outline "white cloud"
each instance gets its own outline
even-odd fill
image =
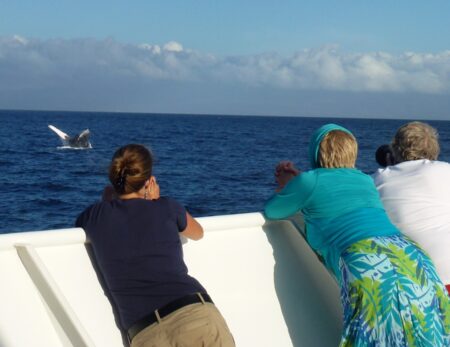
[[[14,35],[13,37],[13,41],[17,42],[23,45],[26,45],[28,42],[28,40],[18,35]]]
[[[161,49],[159,45],[153,45],[145,44],[145,43],[138,46],[141,48],[141,49],[149,51],[154,54],[159,54],[161,53]]]
[[[306,49],[286,57],[275,53],[254,55],[221,57],[184,48],[180,43],[172,41],[163,45],[147,44],[134,45],[121,43],[111,39],[102,40],[86,39],[64,40],[45,40],[27,39],[16,35],[12,38],[0,37],[0,90],[18,90],[22,88],[37,88],[50,85],[56,87],[70,83],[75,83],[77,79],[89,78],[93,89],[100,80],[120,84],[132,80],[193,82],[206,84],[225,83],[246,86],[266,87],[293,90],[308,90],[366,92],[414,92],[435,94],[450,93],[450,50],[435,54],[407,52],[395,55],[384,52],[350,53],[343,52],[336,46],[327,46],[315,49]]]
[[[167,43],[163,46],[164,50],[171,52],[181,52],[183,51],[183,47],[180,43],[173,41],[171,41]]]

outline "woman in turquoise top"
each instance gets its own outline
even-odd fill
[[[387,217],[371,177],[354,168],[357,155],[357,143],[350,131],[337,125],[328,124],[315,131],[310,142],[309,153],[312,170],[300,174],[290,162],[279,163],[276,174],[279,185],[278,191],[265,205],[265,215],[271,219],[283,219],[301,211],[305,220],[307,241],[323,260],[327,268],[333,273],[341,288],[341,300],[344,310],[344,329],[340,346],[450,346],[450,299],[429,258],[419,247],[400,233]]]

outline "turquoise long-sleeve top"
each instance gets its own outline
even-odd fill
[[[265,216],[270,219],[284,219],[300,211],[304,217],[306,228],[306,237],[309,244],[317,253],[323,257],[325,264],[334,274],[336,278],[340,283],[339,259],[340,255],[348,246],[360,240],[377,236],[399,235],[398,229],[392,224],[388,218],[371,177],[356,169],[342,168],[318,168],[313,170],[302,173],[294,178],[278,193],[273,196],[265,205]]]

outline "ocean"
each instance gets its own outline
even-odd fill
[[[195,216],[203,216],[261,211],[265,202],[273,193],[275,186],[273,173],[275,165],[281,160],[293,160],[301,170],[308,170],[307,145],[312,131],[325,123],[332,122],[345,126],[355,134],[359,143],[358,169],[370,174],[378,168],[373,155],[379,145],[389,142],[395,131],[405,120],[255,116],[197,115],[27,111],[0,111],[0,168],[2,185],[0,204],[0,233],[32,231],[73,227],[77,215],[89,205],[99,200],[104,186],[108,184],[107,173],[109,162],[116,148],[129,143],[141,143],[151,148],[155,156],[154,173],[160,185],[162,195],[172,196],[179,201]],[[91,133],[91,141],[93,148],[84,150],[63,148],[58,137],[47,127],[51,124],[73,136],[88,128]],[[450,121],[428,121],[440,132],[441,160],[450,162]]]

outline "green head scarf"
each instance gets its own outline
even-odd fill
[[[310,163],[312,168],[315,169],[320,167],[318,160],[318,156],[321,142],[325,136],[325,135],[334,130],[339,130],[347,133],[353,136],[353,134],[347,129],[341,126],[334,124],[330,123],[325,125],[324,125],[316,130],[311,137],[309,145],[309,157]]]

